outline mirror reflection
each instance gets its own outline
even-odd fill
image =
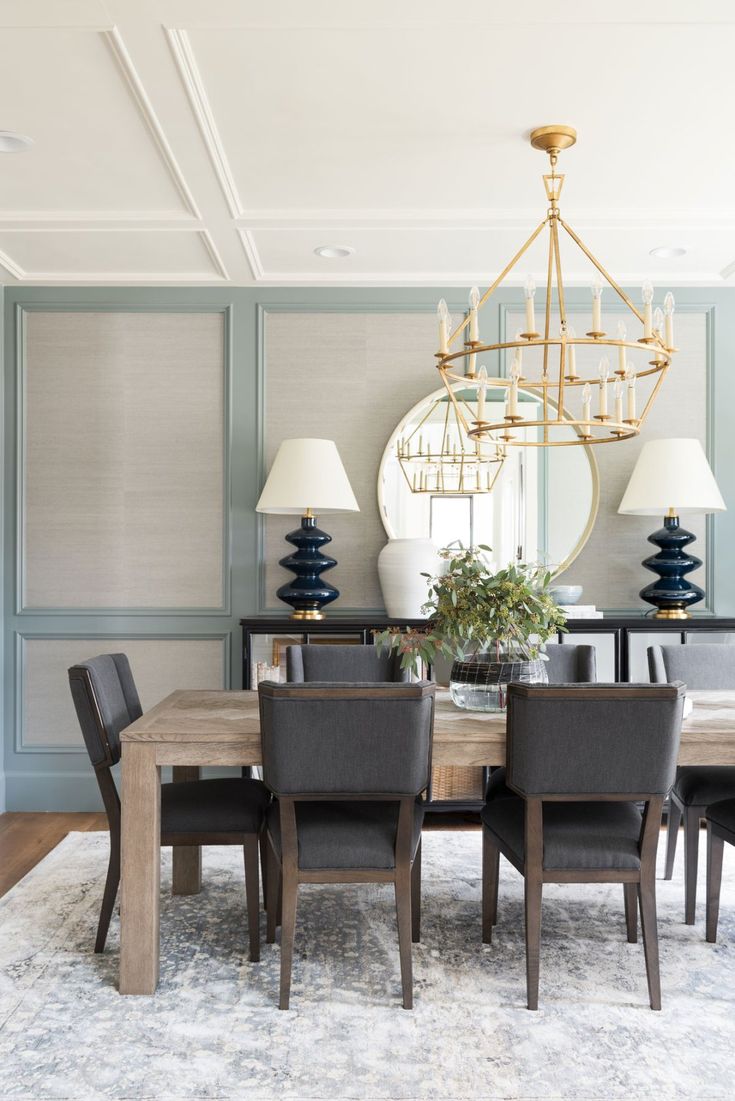
[[[492,565],[499,569],[513,561],[544,563],[557,575],[572,562],[588,538],[598,507],[598,468],[590,447],[507,447],[502,451],[488,443],[479,448],[461,432],[445,388],[428,395],[402,418],[388,441],[379,470],[378,495],[382,521],[389,538],[430,538],[439,547],[458,541],[467,546],[486,544],[492,548]],[[530,390],[520,390],[518,396],[520,412],[528,422],[539,418],[540,398]],[[454,392],[467,422],[476,419],[477,390]],[[505,402],[506,388],[488,386],[485,402]],[[518,438],[537,439],[538,428],[523,428],[521,421],[517,427]],[[569,427],[570,441],[575,430]]]

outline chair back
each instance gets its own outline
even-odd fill
[[[735,645],[729,644],[706,643],[679,645],[656,645],[648,647],[649,674],[652,682],[659,683],[680,680],[693,690],[723,690],[735,688]]]
[[[379,653],[374,645],[325,645],[313,644],[287,647],[287,682],[301,683],[314,681],[336,683],[375,683],[404,682],[410,679],[408,672],[400,669],[400,656],[395,651]]]
[[[549,684],[592,683],[597,682],[596,657],[596,648],[591,645],[581,645],[550,643],[544,648],[549,660],[545,664]]]
[[[68,669],[71,692],[90,761],[95,769],[113,766],[120,760],[120,732],[142,715],[142,708],[126,654],[104,654],[79,663]]]
[[[617,684],[540,686],[513,684],[509,686],[507,753],[507,784],[524,796],[616,796],[630,799],[666,795],[675,780],[685,686],[676,684]]]
[[[314,682],[301,685],[279,684],[265,681],[259,685],[259,693],[264,782],[277,795],[376,795],[419,795],[429,783],[435,686],[427,681],[403,684],[335,684]]]

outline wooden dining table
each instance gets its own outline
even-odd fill
[[[176,690],[122,732],[122,829],[120,994],[154,994],[159,979],[160,838],[160,767],[173,765],[174,781],[196,779],[202,766],[252,766],[262,763],[258,695],[255,691]],[[506,714],[459,710],[450,700],[448,692],[437,691],[433,747],[434,765],[495,766],[505,763]],[[683,723],[678,764],[701,765],[735,765],[735,692],[692,691],[693,710]],[[201,850],[192,846],[174,849],[172,884],[174,894],[196,894],[201,884]]]

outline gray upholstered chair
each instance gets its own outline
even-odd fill
[[[714,804],[707,808],[706,815],[708,836],[707,849],[707,898],[706,921],[706,941],[716,943],[718,922],[724,848],[725,841],[735,847],[735,797]]]
[[[409,681],[409,674],[400,668],[400,656],[394,651],[387,653],[379,653],[374,645],[312,644],[287,646],[287,681],[299,683],[314,681],[337,683],[345,682],[380,683]]]
[[[546,671],[549,683],[554,684],[593,683],[597,682],[596,663],[596,647],[589,645],[557,644],[548,643],[544,649],[549,659],[546,663]],[[501,766],[491,771],[486,792],[486,799],[505,797],[514,794],[506,787],[506,768]]]
[[[163,783],[161,794],[161,844],[173,846],[242,845],[244,853],[250,960],[259,960],[259,892],[258,849],[269,795],[260,780],[234,778]],[[87,750],[96,775],[110,827],[110,856],[94,951],[103,952],[118,890],[120,875],[120,800],[111,768],[119,762],[121,754],[120,733],[143,713],[127,656],[118,653],[98,656],[73,666],[68,671],[71,692]]]
[[[545,646],[545,652],[548,658],[546,665],[546,670],[549,683],[557,684],[562,683],[593,683],[597,681],[596,658],[596,648],[591,645],[584,645],[549,643]]]
[[[528,1009],[538,1008],[542,884],[558,882],[622,882],[629,942],[637,939],[636,895],[639,900],[651,1009],[661,1009],[655,891],[655,863],[663,801],[674,778],[679,743],[684,685],[649,685],[541,686],[510,684],[509,693],[507,748],[507,784],[517,797],[488,800],[481,814],[483,825],[483,943],[490,943],[497,914],[499,859],[501,852],[524,877]]]
[[[665,878],[672,879],[679,828],[684,817],[685,853],[685,922],[693,925],[695,920],[700,823],[709,804],[735,797],[735,766],[685,766],[678,769],[669,802]],[[648,648],[649,673],[652,682],[658,683],[680,679],[691,689],[735,689],[735,645],[715,644],[688,644],[668,646],[652,646]]]
[[[412,1008],[411,941],[420,937],[420,850],[423,804],[417,799],[429,783],[435,686],[425,681],[408,684],[279,684],[264,682],[259,685],[264,781],[277,798],[267,812],[269,855],[267,918],[267,942],[275,941],[277,913],[281,913],[281,956],[280,1009],[289,1007],[298,884],[303,883],[382,882],[395,884],[399,947],[404,1009]]]

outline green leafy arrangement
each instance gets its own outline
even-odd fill
[[[542,567],[517,564],[491,574],[482,554],[491,548],[481,545],[476,548],[444,549],[439,554],[447,563],[446,571],[434,577],[428,574],[428,599],[422,610],[429,620],[427,627],[409,629],[391,628],[376,635],[375,642],[377,648],[397,650],[401,655],[401,668],[418,671],[422,663],[433,664],[439,653],[455,661],[475,660],[479,654],[490,652],[499,658],[502,652],[510,652],[525,660],[533,660],[541,656],[541,646],[560,631],[566,631],[566,619],[548,592],[552,574]]]

